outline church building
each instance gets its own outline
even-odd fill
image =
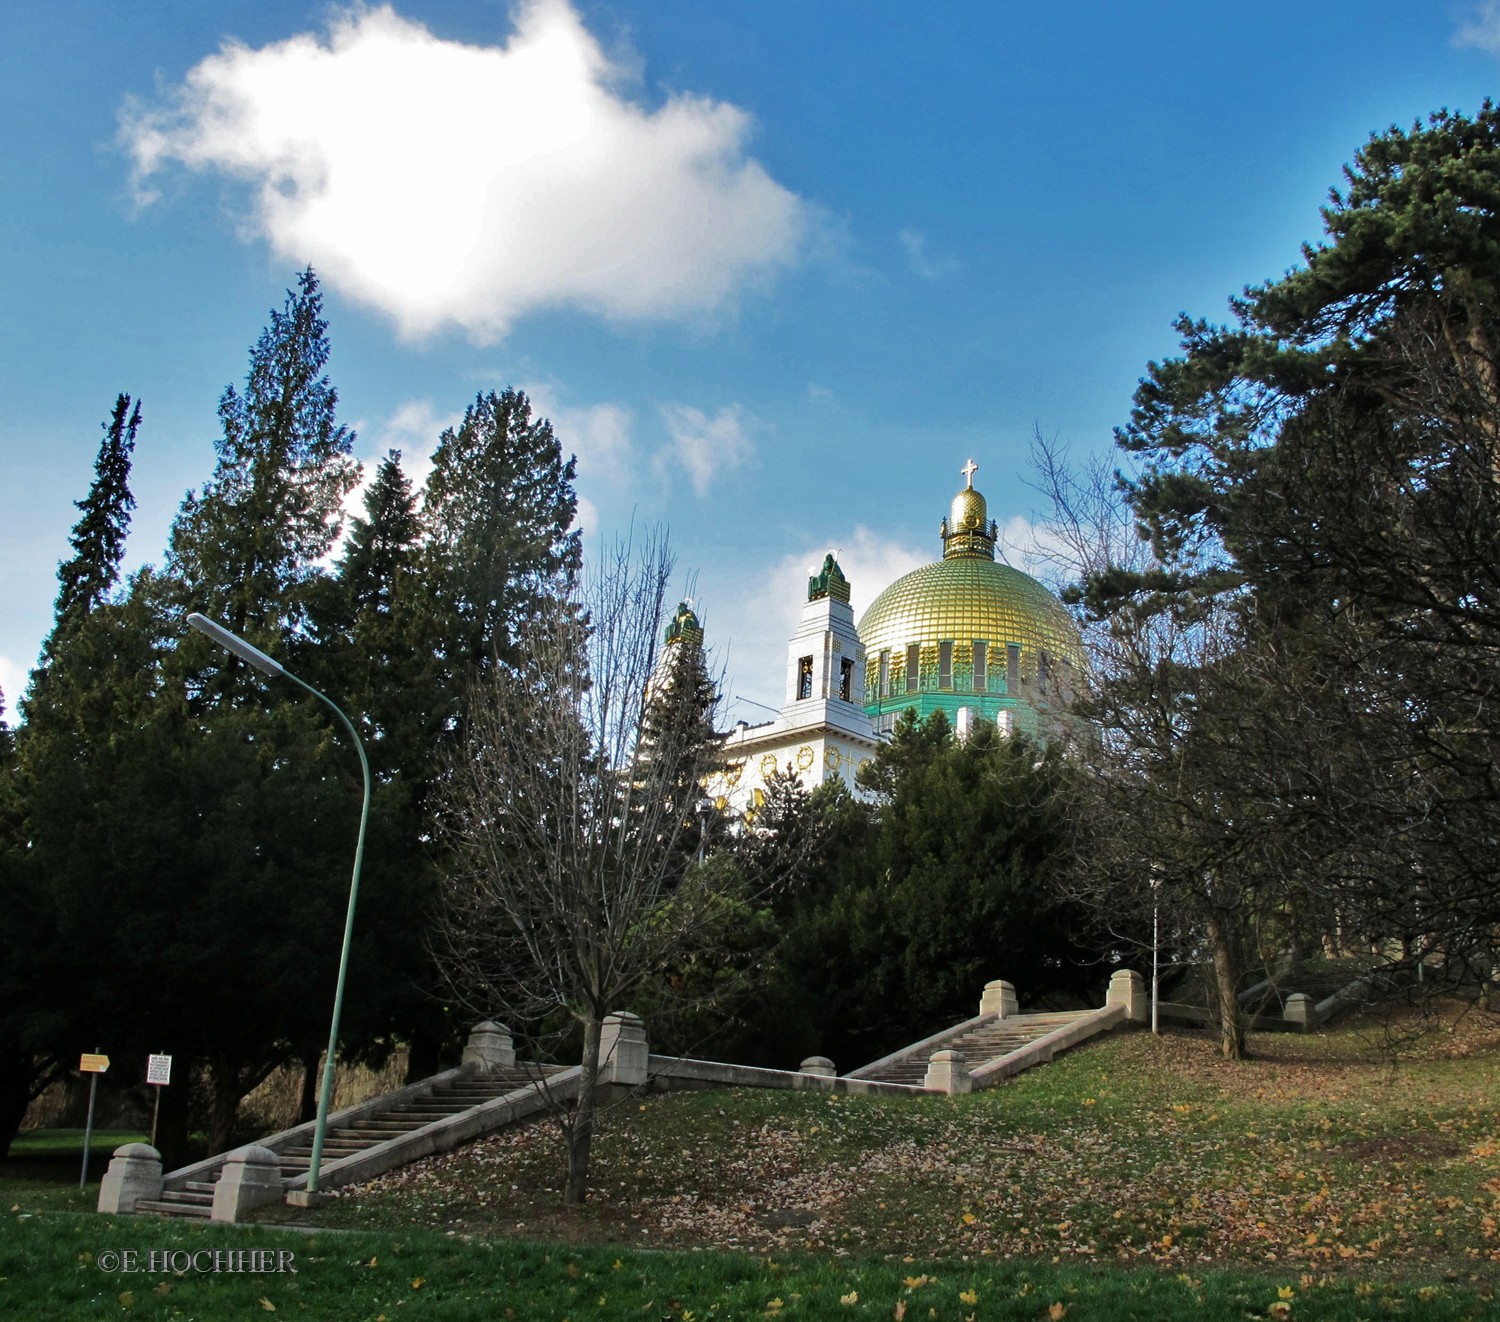
[[[913,708],[922,719],[940,709],[962,736],[977,719],[1043,739],[1059,729],[1072,687],[1084,664],[1080,636],[1063,605],[1037,580],[995,559],[997,530],[982,494],[972,486],[977,466],[971,459],[962,470],[966,480],[941,525],[943,558],[899,578],[880,593],[856,625],[850,603],[850,585],[832,553],[809,581],[801,618],[787,649],[785,700],[776,719],[755,726],[742,722],[723,739],[726,769],[705,788],[723,810],[753,815],[771,775],[793,769],[809,791],[836,776],[858,795],[857,769],[874,756],[902,710]]]

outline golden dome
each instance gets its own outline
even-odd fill
[[[953,532],[963,531],[972,532],[984,529],[988,522],[987,502],[980,492],[970,488],[960,492],[954,497],[950,511],[949,524]]]
[[[952,708],[968,705],[989,720],[1006,710],[1033,729],[1039,708],[1073,689],[1072,671],[1082,672],[1085,666],[1080,636],[1065,608],[1040,582],[993,558],[997,529],[989,519],[985,499],[972,485],[977,466],[972,459],[963,468],[968,484],[953,498],[949,518],[942,523],[944,558],[899,578],[877,597],[856,626],[867,657],[867,712],[882,721],[904,706]]]
[[[1034,659],[1042,650],[1081,669],[1084,660],[1079,635],[1065,608],[1041,583],[1011,566],[975,555],[946,558],[909,573],[882,591],[856,626],[872,666],[882,651],[888,650],[898,665],[913,643],[926,650],[948,640],[965,649],[978,640],[1002,649],[1008,644],[1018,644],[1028,661],[1027,670],[1034,673]]]

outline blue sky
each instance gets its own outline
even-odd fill
[[[0,684],[12,709],[50,621],[55,575],[113,397],[123,389],[143,400],[130,565],[159,561],[177,503],[212,470],[216,401],[297,270],[310,261],[323,279],[342,414],[369,460],[398,445],[414,469],[477,391],[524,387],[577,457],[589,536],[665,520],[713,641],[726,651],[731,691],[747,703],[780,704],[783,651],[807,567],[839,547],[860,607],[900,572],[938,556],[937,525],[971,455],[993,514],[1020,542],[1036,502],[1022,476],[1034,427],[1084,452],[1107,447],[1148,361],[1172,353],[1176,313],[1222,317],[1229,294],[1284,271],[1319,232],[1318,207],[1368,133],[1445,106],[1470,113],[1497,87],[1500,3],[1335,2],[1010,4],[647,0],[405,3],[397,7],[157,0],[148,5],[63,0],[12,9],[0,61]]]

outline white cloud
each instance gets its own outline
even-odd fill
[[[812,543],[746,575],[706,612],[707,642],[716,649],[727,648],[731,667],[729,694],[778,709],[784,700],[786,648],[806,600],[807,578],[820,570],[825,554],[832,549],[851,584],[851,600],[856,622],[878,594],[900,576],[933,560],[931,554],[881,537],[859,524],[837,545]],[[772,718],[767,710],[747,705],[730,709],[730,717],[755,723]]]
[[[354,427],[358,437],[356,457],[361,467],[360,484],[344,499],[347,532],[348,517],[364,515],[364,496],[387,452],[393,449],[401,451],[401,467],[414,486],[419,492],[432,468],[433,457],[441,432],[462,422],[462,413],[437,413],[429,399],[404,402],[388,417],[373,424],[361,422]]]
[[[910,228],[899,231],[898,238],[906,253],[908,264],[913,272],[924,280],[935,281],[957,272],[960,268],[960,263],[952,257],[935,255],[928,251],[926,234]]]
[[[161,104],[128,103],[121,112],[121,138],[133,158],[137,198],[145,205],[156,199],[155,180],[171,164],[244,182],[251,189],[245,227],[291,261],[312,262],[329,285],[392,316],[404,336],[419,337],[454,323],[479,341],[495,340],[529,310],[570,306],[616,320],[694,318],[730,307],[743,287],[793,262],[811,231],[811,209],[745,154],[751,118],[736,106],[681,92],[652,111],[620,94],[634,73],[629,58],[611,60],[565,0],[524,0],[507,44],[481,46],[440,39],[387,6],[336,13],[325,37],[307,32],[255,50],[232,41],[196,65]]]
[[[657,455],[658,470],[678,467],[686,472],[696,493],[703,497],[716,477],[743,466],[753,457],[755,449],[750,433],[755,421],[736,403],[723,407],[711,418],[701,410],[685,404],[662,405],[661,412],[671,438],[671,445]]]
[[[1461,46],[1473,46],[1494,55],[1500,55],[1500,0],[1481,0],[1474,10],[1472,19],[1460,27],[1454,38],[1454,44]]]
[[[561,403],[561,386],[546,382],[521,385],[531,403],[534,416],[548,417],[564,455],[577,455],[577,485],[597,491],[621,492],[630,485],[632,475],[634,415],[628,406],[610,401],[582,406]]]
[[[0,690],[4,696],[3,722],[13,728],[18,725],[17,705],[24,691],[28,673],[27,669],[7,655],[0,654]]]
[[[586,536],[592,536],[598,533],[601,527],[600,515],[595,503],[583,495],[578,495],[572,528],[582,531]]]

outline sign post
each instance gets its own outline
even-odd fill
[[[156,1147],[161,1093],[160,1088],[170,1084],[172,1056],[165,1054],[151,1054],[148,1061],[147,1083],[158,1087],[153,1112],[151,1143],[152,1147]]]
[[[80,1059],[79,1071],[91,1073],[91,1081],[80,1180],[80,1191],[84,1190],[87,1180],[98,1077],[109,1068],[109,1060],[107,1056],[99,1053],[83,1053]]]

